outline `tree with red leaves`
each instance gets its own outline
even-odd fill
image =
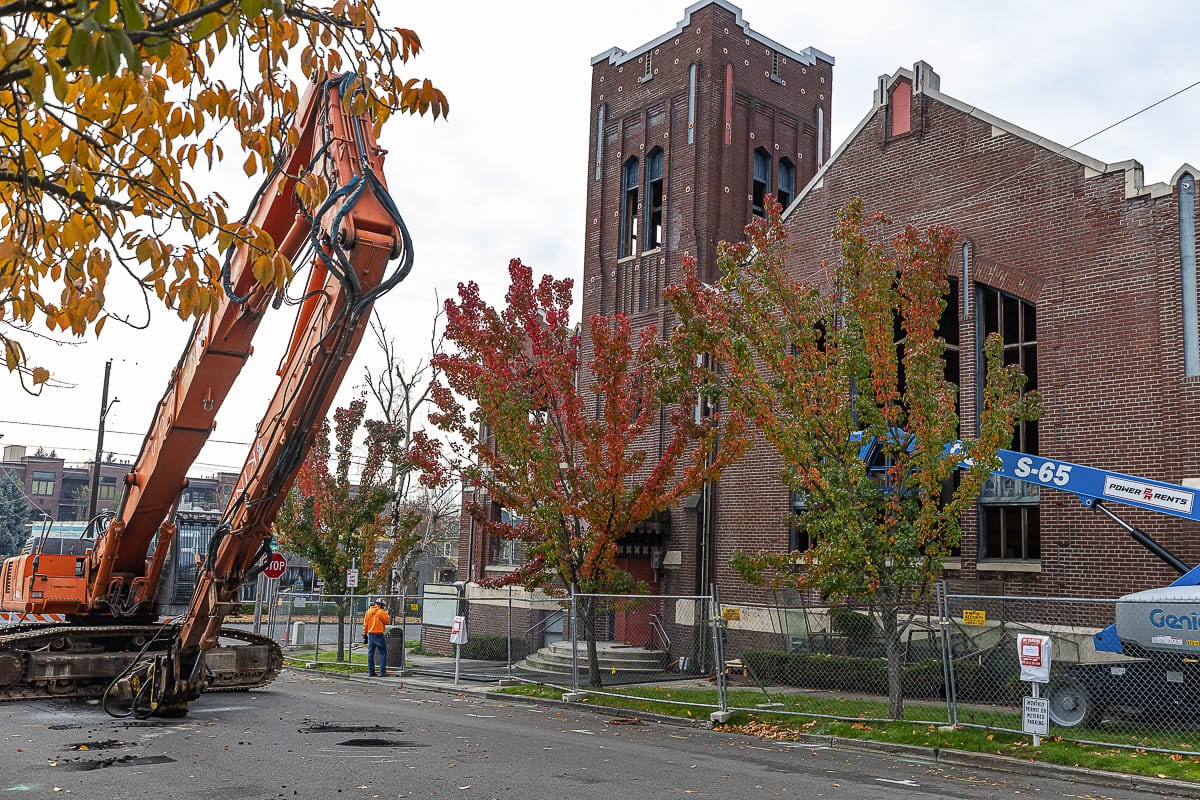
[[[671,349],[652,325],[635,335],[626,316],[594,316],[587,322],[594,351],[584,382],[580,380],[580,334],[569,322],[572,282],[545,276],[535,282],[533,271],[516,259],[508,265],[511,283],[503,309],[484,302],[475,283],[459,284],[459,299],[446,301],[446,337],[454,349],[434,359],[445,383],[435,387],[433,423],[448,436],[444,444],[419,436],[412,457],[425,468],[425,481],[445,481],[455,474],[476,491],[466,508],[482,532],[523,544],[525,561],[494,585],[519,584],[557,594],[571,588],[582,594],[637,592],[632,576],[617,565],[618,542],[636,526],[711,480],[743,450],[737,416],[696,415],[696,393],[711,393],[716,381],[699,367],[667,369]],[[589,597],[580,600],[581,630],[588,644],[589,684],[598,687],[601,681],[595,642],[596,605]],[[487,514],[483,494],[512,515]]]
[[[361,398],[335,410],[333,430],[336,459],[331,472],[330,425],[324,420],[275,522],[275,538],[281,547],[307,559],[331,596],[347,595],[346,570],[356,564],[361,576],[357,591],[367,595],[386,585],[399,551],[394,544],[382,555],[377,553],[376,543],[386,538],[387,525],[383,513],[391,499],[385,467],[397,437],[389,425],[373,420],[364,421],[366,401]],[[350,471],[353,442],[361,427],[365,429],[367,457],[355,483],[351,482]],[[350,604],[338,603],[338,660],[344,659],[344,619]]]
[[[945,449],[959,438],[958,387],[945,378],[945,341],[937,335],[948,292],[948,266],[957,234],[945,226],[921,232],[909,224],[885,242],[886,216],[865,217],[862,200],[854,200],[840,214],[834,236],[843,258],[818,281],[798,282],[785,270],[786,236],[778,203],[771,201],[768,216],[747,227],[748,242],[719,247],[719,286],[703,285],[692,268],[683,283],[668,290],[668,300],[682,319],[679,340],[694,352],[711,353],[727,370],[723,394],[732,408],[742,411],[782,455],[787,483],[804,499],[804,511],[791,519],[812,545],[804,552],[737,553],[732,564],[752,584],[819,590],[832,599],[867,603],[888,657],[889,713],[902,717],[901,644],[905,609],[925,593],[961,536],[960,519],[978,496],[989,471],[999,464],[995,451],[1010,444],[1015,423],[1041,416],[1040,397],[1034,392],[1022,393],[1024,375],[1003,363],[1002,342],[995,335],[986,342],[984,403],[977,433],[964,454],[948,457]],[[877,440],[883,472],[868,469],[858,452],[863,440]]]

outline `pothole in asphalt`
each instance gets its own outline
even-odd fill
[[[136,757],[128,755],[106,759],[59,762],[58,768],[70,771],[90,771],[110,767],[142,766],[159,764],[174,763],[175,759],[164,756]]]
[[[392,726],[372,725],[368,726],[358,725],[342,725],[317,723],[299,729],[299,733],[384,733],[399,732],[400,728]]]
[[[379,738],[356,738],[337,743],[339,746],[354,747],[415,747],[426,746],[419,743],[399,740]]]
[[[112,749],[122,747],[127,747],[136,746],[136,743],[131,743],[120,740],[104,740],[102,741],[96,741],[82,742],[65,746],[76,751],[101,750]]]
[[[54,724],[48,726],[48,730],[56,731],[78,729],[82,728],[82,724]]]

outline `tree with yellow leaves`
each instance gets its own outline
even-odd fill
[[[271,255],[275,245],[264,232],[229,216],[226,200],[218,193],[199,190],[193,177],[223,160],[230,145],[248,177],[269,171],[278,154],[290,146],[289,113],[296,108],[303,85],[341,72],[357,71],[369,91],[355,95],[380,125],[393,112],[444,116],[449,108],[443,93],[427,80],[403,77],[396,69],[421,49],[414,31],[381,26],[377,0],[14,0],[0,4],[0,317],[0,347],[6,368],[30,391],[50,378],[47,368],[29,363],[21,341],[40,327],[77,336],[100,333],[111,315],[104,303],[114,269],[185,319],[205,314],[221,295],[221,252],[238,243]],[[274,258],[258,280],[282,286],[292,275],[286,259]]]

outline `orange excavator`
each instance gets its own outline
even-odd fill
[[[371,118],[351,112],[355,94],[366,90],[356,76],[348,74],[309,88],[291,123],[297,144],[279,158],[254,200],[245,220],[267,231],[279,252],[296,265],[312,260],[305,292],[295,299],[256,280],[253,265],[265,255],[242,244],[227,252],[222,272],[224,296],[214,311],[200,319],[171,378],[137,459],[127,475],[119,509],[81,553],[33,552],[6,560],[0,570],[0,610],[65,617],[65,623],[29,623],[0,627],[0,700],[102,696],[110,714],[180,715],[202,691],[246,689],[270,683],[282,666],[282,651],[271,639],[223,626],[224,618],[239,607],[241,584],[256,579],[271,558],[271,526],[362,338],[374,300],[405,278],[413,263],[410,237],[383,180],[383,151],[375,141]],[[186,614],[163,622],[155,604],[176,531],[175,510],[189,469],[215,427],[215,416],[252,351],[251,343],[266,310],[288,300],[298,307],[288,347],[279,367],[279,386],[263,417],[227,507],[207,546]]]

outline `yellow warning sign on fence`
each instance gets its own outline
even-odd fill
[[[740,608],[728,607],[722,607],[722,619],[726,621],[740,621]]]
[[[962,621],[964,625],[972,625],[981,626],[986,624],[986,612],[983,610],[964,610],[962,614]]]

